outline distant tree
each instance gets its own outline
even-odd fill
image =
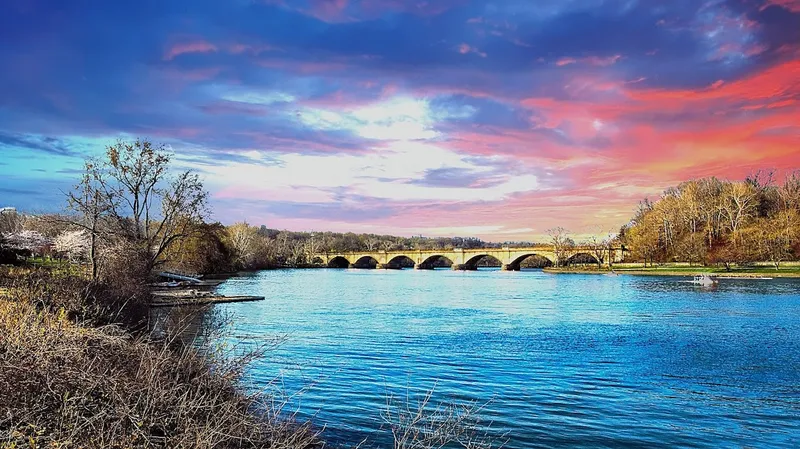
[[[90,233],[84,229],[69,231],[64,231],[53,240],[54,248],[56,252],[66,256],[72,262],[79,262],[87,259],[90,251],[91,243]]]
[[[594,258],[598,266],[598,269],[601,268],[603,263],[608,256],[611,264],[610,252],[614,238],[610,233],[604,237],[600,237],[596,235],[591,236],[582,244],[589,248],[589,252]]]
[[[554,252],[556,257],[556,262],[557,266],[562,266],[567,263],[569,256],[575,245],[574,241],[569,236],[567,230],[562,227],[556,227],[546,231],[550,238],[550,242],[554,248]]]
[[[22,230],[25,219],[25,217],[14,210],[8,210],[0,212],[0,234],[9,234],[18,232]]]
[[[240,268],[250,268],[256,255],[257,246],[257,242],[260,237],[257,229],[244,222],[240,222],[226,228],[227,240],[232,251],[235,265]]]
[[[25,230],[14,233],[4,234],[5,245],[10,249],[18,252],[22,254],[42,255],[52,244],[52,240],[35,231]]]
[[[88,254],[92,279],[97,279],[99,272],[99,244],[103,232],[109,233],[103,229],[103,221],[107,219],[109,213],[113,208],[113,202],[118,200],[113,196],[109,196],[105,191],[105,186],[108,182],[101,163],[94,159],[86,159],[84,166],[84,170],[79,181],[71,192],[67,193],[67,208],[75,215],[71,217],[70,223],[88,232],[89,241]]]
[[[722,209],[727,221],[728,227],[731,232],[733,245],[737,244],[738,233],[744,223],[755,215],[758,207],[757,200],[758,196],[755,188],[752,184],[746,183],[729,183],[724,190],[724,195],[722,203]]]
[[[660,248],[660,241],[659,234],[660,224],[658,218],[652,214],[646,214],[640,217],[628,230],[626,234],[627,243],[632,250],[632,256],[637,260],[643,261],[646,267],[648,262],[652,265],[655,260],[659,258]]]

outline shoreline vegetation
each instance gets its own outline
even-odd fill
[[[658,267],[637,268],[627,267],[621,268],[613,267],[613,273],[620,275],[643,276],[669,276],[688,277],[705,274],[720,278],[751,278],[756,279],[764,277],[787,278],[800,278],[800,267],[784,267],[779,271],[769,267],[747,268],[732,268],[728,270],[722,267],[707,267],[697,266],[693,267],[671,266],[660,266]],[[543,272],[554,274],[592,274],[603,275],[612,273],[612,269],[599,269],[595,267],[579,268],[551,268],[543,268]]]
[[[0,211],[0,448],[42,447],[79,448],[317,448],[326,444],[312,423],[301,422],[281,408],[280,392],[247,393],[246,368],[254,358],[268,356],[268,347],[233,357],[207,333],[223,331],[209,306],[176,309],[155,327],[151,319],[152,285],[159,271],[171,270],[208,275],[284,267],[309,268],[319,266],[311,255],[329,251],[484,248],[532,244],[528,242],[487,243],[475,238],[402,237],[347,233],[282,231],[240,223],[228,226],[208,222],[208,194],[195,172],[174,173],[167,148],[141,140],[111,144],[102,158],[88,159],[62,214],[25,215],[8,208]],[[794,172],[778,187],[769,176],[756,175],[740,183],[707,179],[688,182],[667,191],[657,203],[643,202],[633,220],[616,234],[580,242],[590,253],[575,253],[576,243],[562,227],[547,231],[557,260],[532,256],[523,268],[543,268],[550,273],[606,273],[603,258],[609,247],[627,247],[628,264],[614,264],[619,274],[684,275],[711,273],[716,275],[800,277],[800,194],[800,172]],[[475,410],[458,404],[432,404],[430,394],[417,403],[387,404],[384,431],[390,433],[394,449],[446,447],[450,443],[473,449],[496,447],[500,443],[480,438]],[[187,322],[205,322],[187,341]],[[757,261],[768,261],[771,266],[755,266]]]
[[[65,214],[29,216],[5,208],[0,214],[0,448],[232,448],[312,449],[327,446],[315,424],[297,420],[291,411],[284,409],[288,393],[273,389],[253,392],[246,380],[247,367],[255,359],[268,356],[273,344],[252,348],[227,348],[219,334],[227,328],[210,306],[173,309],[156,323],[151,312],[153,292],[150,287],[161,269],[191,270],[205,275],[258,267],[241,265],[251,234],[238,235],[219,224],[206,224],[208,196],[195,173],[171,173],[171,154],[163,147],[139,140],[132,143],[120,142],[107,148],[105,158],[87,160],[82,177],[68,196]],[[452,443],[475,449],[495,447],[479,430],[479,407],[430,402],[430,394],[416,402],[387,401],[382,429],[396,448],[440,448]],[[304,245],[286,243],[283,248],[301,258]],[[264,268],[280,264],[272,251]]]

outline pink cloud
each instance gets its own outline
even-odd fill
[[[345,12],[349,4],[349,0],[310,0],[310,7],[307,11],[308,14],[321,20],[327,22],[344,22],[352,20],[352,19],[346,16]]]
[[[187,41],[176,43],[168,47],[164,52],[163,59],[167,61],[173,60],[174,58],[183,54],[198,53],[208,53],[217,51],[217,47],[211,43],[201,40],[197,40],[193,41]]]
[[[483,58],[487,57],[487,53],[483,52],[476,48],[472,47],[465,43],[463,43],[458,46],[458,52],[462,54],[466,54],[473,53]]]
[[[760,8],[763,10],[770,6],[778,6],[788,10],[796,13],[800,13],[800,0],[767,0],[765,4]]]

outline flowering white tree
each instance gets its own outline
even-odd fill
[[[84,261],[88,256],[91,244],[89,232],[83,229],[74,231],[64,231],[54,239],[54,248],[57,252],[66,256],[72,262]]]
[[[13,250],[28,252],[34,254],[42,254],[46,248],[52,244],[52,241],[38,232],[29,230],[23,230],[18,232],[4,234],[5,241],[5,245],[9,248]]]

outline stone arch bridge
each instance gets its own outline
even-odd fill
[[[552,245],[538,245],[530,247],[517,247],[433,250],[364,251],[360,252],[333,252],[313,254],[311,259],[319,261],[330,267],[399,269],[403,267],[403,262],[409,265],[408,258],[412,261],[415,269],[433,269],[437,261],[443,258],[450,261],[453,270],[476,270],[481,259],[488,256],[500,261],[503,270],[512,271],[519,271],[523,261],[532,256],[540,256],[545,258],[555,265],[560,262]],[[622,261],[623,251],[619,248],[609,248],[602,251],[600,263],[607,266],[611,263],[616,263]],[[588,256],[595,264],[598,259],[596,252],[593,248],[579,246],[571,249],[565,261],[575,260],[577,256]]]

